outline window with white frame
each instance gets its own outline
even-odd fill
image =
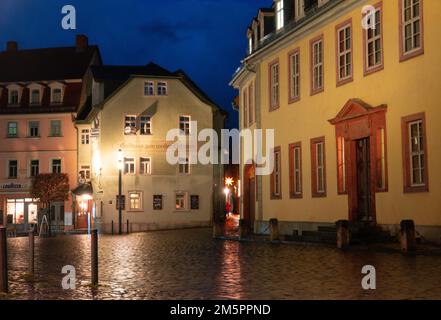
[[[366,34],[366,58],[367,56],[366,63],[368,69],[373,68],[379,66],[383,64],[382,57],[382,24],[381,26],[382,19],[381,15],[382,15],[381,9],[377,8],[375,12],[375,27],[367,29]]]
[[[18,175],[18,161],[16,160],[9,160],[8,163],[8,178],[11,179],[17,179]]]
[[[124,160],[124,174],[129,175],[134,175],[136,171],[135,168],[135,158],[129,157],[125,157]]]
[[[411,186],[414,187],[425,186],[425,157],[423,127],[423,123],[422,119],[417,121],[411,122],[408,125],[409,138],[410,164],[410,170]]]
[[[404,54],[421,48],[422,44],[422,10],[421,0],[399,0],[404,2],[403,3],[402,21],[403,29],[401,32],[403,33],[403,44]]]
[[[351,36],[352,38],[351,24],[344,26],[337,31],[338,35],[338,77],[339,81],[349,79],[352,75],[352,47],[351,42],[352,44]]]
[[[84,181],[90,181],[91,177],[91,166],[89,165],[82,165],[80,166],[79,177]]]
[[[290,68],[289,73],[290,71],[290,83],[289,81],[290,89],[290,100],[294,100],[299,98],[300,96],[300,53],[297,49],[297,51],[290,55],[290,59],[289,64]]]
[[[270,66],[270,89],[271,93],[270,100],[270,110],[275,109],[279,107],[279,64],[280,63],[276,62]]]
[[[323,89],[323,71],[324,73],[323,66],[323,41],[324,40],[320,39],[312,43],[312,80],[313,92],[316,91]]]
[[[61,124],[61,120],[51,120],[50,123],[50,136],[55,137],[59,137],[62,135]]]
[[[294,195],[301,195],[302,193],[302,188],[301,167],[301,148],[300,146],[296,146],[293,150],[293,156],[294,182],[294,189],[293,191]]]
[[[150,175],[151,173],[151,158],[149,157],[141,157],[140,160],[140,174],[143,175]]]
[[[182,134],[187,135],[191,134],[190,133],[190,127],[191,117],[189,116],[180,116],[179,121],[179,127],[182,133]]]
[[[90,141],[90,130],[88,129],[82,129],[81,132],[81,144],[84,145],[89,145]]]
[[[9,97],[9,104],[12,105],[18,105],[19,103],[19,91],[17,90],[10,90]]]
[[[56,104],[60,104],[62,101],[62,89],[60,88],[53,88],[51,94],[51,103]]]
[[[178,210],[187,210],[188,208],[188,194],[185,192],[176,192],[175,197],[175,209]]]
[[[40,104],[40,90],[38,89],[33,89],[31,92],[31,96],[30,103],[34,105]]]
[[[61,159],[52,159],[51,162],[51,171],[52,173],[61,174],[62,170],[61,163]]]
[[[151,121],[151,117],[149,116],[141,116],[140,119],[140,134],[143,135],[150,135],[152,134]]]
[[[147,96],[154,96],[154,82],[152,81],[147,81],[145,82],[144,83],[144,95]]]
[[[30,163],[30,168],[29,173],[30,171],[30,177],[37,177],[35,176],[39,175],[39,160],[31,160]]]
[[[278,197],[282,196],[281,195],[281,151],[279,150],[275,150],[274,153],[274,179],[273,184],[274,182],[273,191],[273,196]]]
[[[124,134],[127,135],[132,135],[136,134],[137,128],[137,116],[135,115],[127,115],[125,116],[124,129]]]
[[[137,211],[142,210],[143,206],[142,201],[142,192],[138,191],[133,191],[129,192],[129,210],[132,211]]]
[[[28,133],[29,137],[38,137],[40,136],[39,127],[39,121],[29,121],[28,124]]]
[[[18,123],[15,121],[12,121],[8,122],[7,136],[10,138],[17,137],[18,135]]]
[[[284,0],[277,0],[276,5],[276,29],[279,30],[283,28],[284,26]]]
[[[165,82],[158,82],[157,85],[157,92],[158,96],[166,96],[167,94],[167,83]]]
[[[190,165],[188,157],[187,158],[179,160],[179,174],[190,174]]]

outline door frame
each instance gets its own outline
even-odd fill
[[[252,231],[254,230],[255,216],[255,210],[256,206],[251,206],[250,204],[252,199],[256,203],[256,194],[257,190],[256,186],[257,182],[255,174],[255,164],[247,164],[244,168],[243,195],[243,218],[247,224],[248,230]],[[255,194],[251,195],[250,190],[250,184],[254,179],[254,193]],[[250,212],[253,207],[254,209],[254,213]]]
[[[376,159],[377,153],[377,133],[379,129],[384,129],[386,138],[386,119],[387,105],[382,105],[373,107],[359,99],[350,99],[343,107],[334,119],[328,121],[335,126],[336,134],[336,142],[339,138],[344,137],[345,145],[346,178],[345,183],[346,187],[346,191],[340,194],[347,194],[348,198],[348,220],[354,222],[358,221],[358,201],[357,178],[357,155],[356,144],[359,139],[369,138],[370,156],[370,171],[371,211],[372,219],[371,223],[377,224],[376,199],[376,193],[380,192],[377,188],[377,163]],[[387,171],[382,174],[387,175]]]

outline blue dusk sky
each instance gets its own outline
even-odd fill
[[[231,109],[231,102],[237,92],[228,86],[232,75],[247,51],[246,30],[259,8],[272,5],[270,0],[125,0],[0,0],[0,40],[1,50],[4,49],[6,41],[11,40],[17,41],[20,49],[59,46],[70,46],[75,44],[75,34],[86,34],[89,38],[89,44],[98,44],[105,64],[134,65],[142,65],[152,61],[172,71],[183,68],[193,79],[215,102],[229,113],[228,127],[237,127],[237,113]],[[72,5],[77,9],[77,30],[63,30],[61,26],[62,15],[61,8],[65,5]]]

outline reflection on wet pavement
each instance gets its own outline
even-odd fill
[[[441,299],[441,258],[427,256],[407,257],[397,254],[362,252],[341,252],[336,249],[314,246],[266,244],[262,243],[221,241],[211,239],[212,231],[208,229],[157,232],[119,236],[99,236],[100,287],[96,290],[90,287],[90,242],[88,236],[66,236],[49,239],[36,239],[36,278],[34,283],[28,283],[23,277],[27,269],[27,238],[8,239],[9,258],[10,298],[19,299],[428,299]],[[364,291],[361,286],[361,268],[368,264],[375,266],[377,271],[377,291]],[[61,268],[66,265],[75,266],[77,275],[77,290],[63,290],[61,286]]]

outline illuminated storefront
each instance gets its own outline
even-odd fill
[[[27,225],[36,225],[38,222],[38,200],[30,198],[19,198],[15,199],[7,199],[6,212],[6,219],[7,225],[22,225],[26,228]]]

